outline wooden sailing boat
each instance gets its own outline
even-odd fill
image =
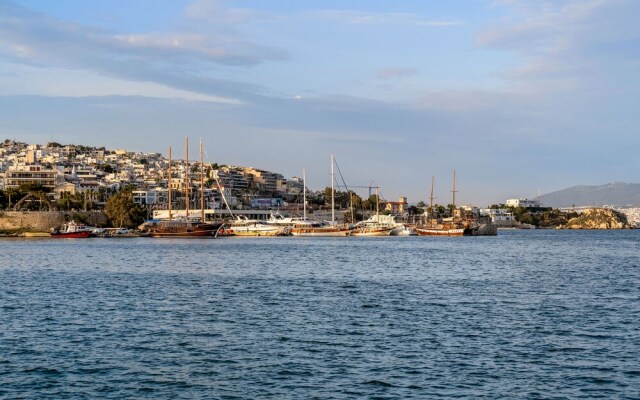
[[[201,214],[200,221],[192,221],[189,216],[189,184],[190,186],[189,175],[188,146],[188,137],[185,141],[186,153],[185,192],[185,214],[184,218],[174,220],[172,215],[171,196],[171,146],[169,150],[168,185],[168,220],[152,224],[149,228],[151,237],[159,238],[176,237],[180,238],[199,237],[212,237],[222,225],[222,223],[207,223],[205,219],[204,196],[204,166],[202,158],[202,144],[200,141],[200,172],[201,194],[200,198],[201,202]]]
[[[306,175],[303,169],[303,190],[304,194],[303,217],[303,222],[295,225],[290,229],[290,234],[296,236],[332,237],[340,237],[349,236],[351,233],[351,229],[347,227],[340,227],[335,225],[335,212],[334,167],[334,159],[332,154],[331,157],[331,168],[332,212],[332,220],[329,225],[325,225],[318,222],[310,221],[306,220]]]
[[[434,177],[432,176],[430,203],[429,220],[425,225],[416,227],[415,230],[418,235],[423,236],[463,236],[464,232],[464,227],[458,222],[456,220],[454,214],[451,218],[443,220],[439,224],[434,218],[433,203]],[[455,193],[457,192],[456,187],[456,174],[454,169],[453,174],[453,189],[452,191],[453,195],[452,204],[453,208],[452,212],[455,214]]]
[[[351,234],[354,236],[389,236],[394,228],[385,223],[380,223],[379,212],[379,188],[376,188],[376,214],[374,220],[363,221],[356,225],[356,227]]]

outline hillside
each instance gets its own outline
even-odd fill
[[[640,206],[640,184],[616,182],[598,186],[576,186],[543,195],[540,199],[544,206],[558,208],[562,207],[581,206],[623,205],[636,206]]]

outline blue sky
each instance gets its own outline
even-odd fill
[[[334,153],[348,184],[365,186],[373,180],[388,200],[405,194],[411,202],[427,199],[432,174],[436,177],[437,202],[448,203],[452,169],[457,169],[459,201],[483,206],[513,197],[530,197],[579,184],[595,185],[615,181],[638,182],[640,136],[637,132],[640,70],[640,2],[631,0],[529,1],[525,0],[409,1],[127,1],[69,0],[63,1],[0,1],[0,137],[38,143],[53,141],[166,153],[168,146],[180,147],[184,136],[203,140],[212,162],[254,166],[295,176],[305,167],[310,188],[329,186],[329,155]]]

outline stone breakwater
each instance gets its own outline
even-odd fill
[[[95,211],[87,212],[65,211],[48,212],[42,211],[0,211],[0,230],[7,231],[49,231],[53,228],[59,227],[65,223],[72,220],[81,223],[85,223],[92,226],[104,226],[108,224],[108,219],[104,213]]]
[[[626,217],[623,213],[610,209],[594,208],[585,210],[581,215],[568,221],[566,225],[557,227],[561,229],[626,229],[630,228]]]

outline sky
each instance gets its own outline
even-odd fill
[[[429,199],[431,176],[435,177],[436,203],[450,203],[453,169],[456,173],[456,203],[484,206],[514,198],[535,196],[577,185],[597,185],[617,181],[637,183],[640,115],[640,2],[635,0],[396,0],[308,1],[286,0],[178,0],[172,1],[46,0],[0,1],[0,138],[43,144],[52,141],[167,154],[169,145],[182,158],[184,137],[204,143],[207,160],[223,164],[253,166],[293,177],[306,170],[307,184],[312,190],[330,186],[330,154],[334,154],[345,182],[351,187],[380,186],[381,195],[389,201],[406,195],[411,203]],[[368,189],[355,189],[366,196]]]

